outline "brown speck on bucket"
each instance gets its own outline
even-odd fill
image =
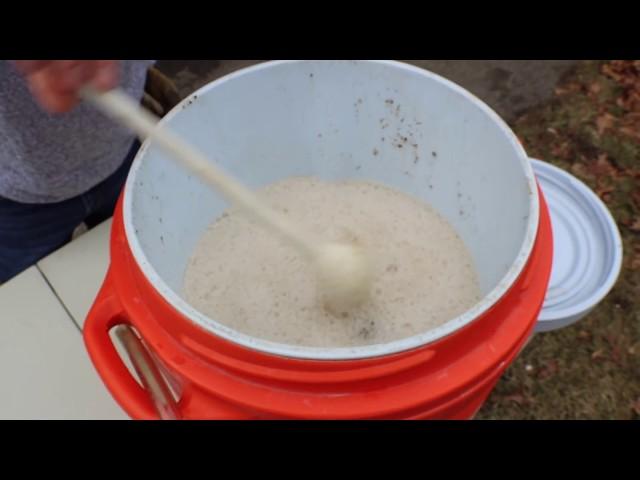
[[[377,148],[374,148],[373,151],[373,155],[376,156],[377,156],[379,152]]]
[[[359,335],[362,337],[366,339],[370,337],[375,326],[375,325],[374,321],[369,321],[367,326],[364,327],[359,330]]]
[[[355,168],[356,170],[360,170],[361,169],[361,165],[357,165]]]
[[[437,157],[437,153],[434,151],[432,151],[432,155],[433,157]]]
[[[370,334],[371,334],[370,330],[366,328],[362,328],[359,332],[359,336],[365,339],[369,338]]]
[[[394,100],[392,99],[386,99],[385,102],[387,104],[392,105],[394,104]]]

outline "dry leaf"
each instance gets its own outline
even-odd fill
[[[614,187],[610,186],[598,185],[595,190],[595,193],[606,203],[610,201],[611,199],[611,193],[616,190],[615,189]]]
[[[605,357],[604,350],[602,349],[598,349],[591,355],[591,359],[595,361],[596,360],[601,359]]]
[[[609,357],[612,361],[620,366],[622,358],[620,344],[622,340],[618,335],[608,334],[605,338],[607,342],[611,347],[611,353]],[[621,308],[617,303],[615,308]]]
[[[571,84],[567,84],[557,87],[556,87],[554,91],[556,96],[560,96],[564,95],[568,93],[579,91],[581,90],[581,85],[577,83],[569,83]]]
[[[620,129],[625,129],[627,135],[629,135],[633,138],[636,138],[640,131],[640,107],[638,112],[629,112],[624,114],[616,124]]]
[[[633,90],[627,90],[616,100],[616,104],[620,107],[626,110],[630,113],[637,112],[640,105],[640,92]]]
[[[505,396],[503,400],[513,402],[519,405],[529,405],[532,401],[529,399],[524,395],[520,393],[515,393],[517,394],[513,394]]]
[[[640,396],[636,401],[632,403],[631,408],[633,412],[637,415],[640,415]]]
[[[610,355],[611,360],[619,366],[622,366],[622,361],[621,350],[619,346],[620,345],[614,345],[611,352],[611,357]]]
[[[640,269],[640,245],[635,245],[632,251],[630,264],[630,268],[634,270]]]
[[[596,118],[596,124],[598,135],[602,135],[605,131],[611,128],[616,120],[614,116],[608,113],[604,113]]]
[[[559,366],[557,360],[551,360],[546,362],[544,366],[540,371],[537,377],[540,379],[544,379],[554,375],[559,371]]]
[[[606,201],[610,199],[610,193],[614,191],[615,187],[611,185],[609,179],[614,179],[619,177],[619,170],[610,163],[606,154],[600,154],[595,162],[587,167],[596,179],[596,183],[595,192],[600,198]]]
[[[590,340],[592,337],[591,333],[585,330],[581,330],[578,334],[578,338],[582,340]]]
[[[602,73],[624,86],[632,86],[637,83],[638,71],[634,61],[622,60],[616,60],[604,64],[601,69]]]
[[[627,126],[619,128],[619,131],[624,134],[635,139],[640,141],[640,129],[636,127],[632,127]]]
[[[570,168],[573,173],[579,176],[586,177],[590,177],[591,175],[590,173],[582,163],[573,163]]]
[[[607,154],[604,153],[599,155],[595,163],[590,166],[589,170],[597,177],[605,176],[618,177],[618,170],[609,162]]]
[[[551,151],[552,155],[558,158],[563,159],[567,159],[570,148],[569,142],[563,142],[562,144],[554,146]]]
[[[640,232],[640,217],[638,217],[633,220],[633,222],[627,227],[631,230],[635,232]]]

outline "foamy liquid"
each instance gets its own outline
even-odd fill
[[[320,347],[349,347],[385,343],[428,331],[458,316],[479,300],[480,291],[471,256],[453,228],[429,206],[407,195],[381,185],[360,181],[328,182],[310,178],[289,178],[262,189],[258,193],[266,202],[324,240],[355,240],[367,249],[373,262],[374,279],[371,300],[357,310],[335,317],[324,310],[318,298],[313,266],[287,244],[241,213],[231,210],[215,221],[202,236],[187,266],[183,294],[187,301],[205,315],[233,329],[258,338],[286,344]]]

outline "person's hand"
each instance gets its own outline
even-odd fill
[[[14,63],[27,79],[30,89],[37,100],[46,110],[56,113],[66,112],[72,109],[79,101],[78,96],[80,89],[86,85],[90,85],[99,91],[106,91],[115,87],[118,82],[118,62],[114,60],[21,60]]]

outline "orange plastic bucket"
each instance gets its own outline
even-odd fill
[[[206,226],[226,208],[225,202],[186,173],[148,141],[141,149],[114,217],[111,242],[111,262],[105,282],[85,322],[84,337],[91,359],[110,392],[132,418],[159,418],[148,392],[132,377],[113,346],[108,330],[121,323],[134,327],[179,394],[177,409],[181,419],[258,419],[471,418],[532,333],[546,293],[552,262],[552,236],[548,210],[525,154],[512,132],[488,107],[459,87],[430,73],[396,62],[270,62],[235,74],[208,85],[183,102],[163,120],[220,161],[237,176],[256,186],[291,175],[319,175],[325,178],[371,178],[423,198],[447,217],[458,231],[474,257],[485,297],[469,311],[435,330],[390,344],[350,349],[315,349],[274,344],[234,332],[197,312],[179,297],[180,283],[190,249]],[[394,135],[412,139],[411,148],[402,148],[390,141]],[[381,144],[366,144],[374,136]]]

